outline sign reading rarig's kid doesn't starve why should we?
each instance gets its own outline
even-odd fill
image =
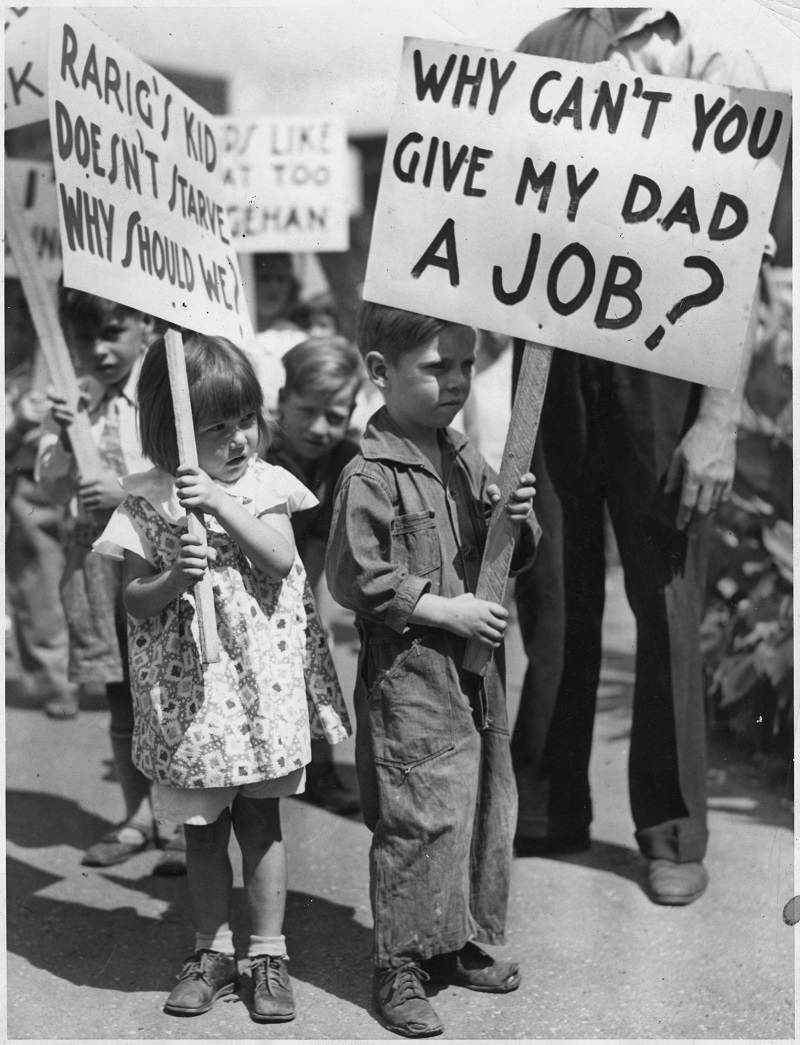
[[[59,203],[66,284],[135,307],[176,325],[243,343],[251,330],[235,251],[228,228],[216,121],[156,71],[115,42],[74,9],[50,9],[48,64],[49,115]]]
[[[791,100],[785,95],[619,71],[604,64],[595,66],[418,39],[405,39],[396,104],[386,148],[364,292],[366,299],[725,389],[735,385],[750,310],[790,132]]]

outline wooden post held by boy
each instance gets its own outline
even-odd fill
[[[514,530],[504,508],[521,475],[529,468],[539,423],[554,348],[531,342],[526,342],[502,460],[499,481],[501,500],[494,508],[489,526],[475,598],[501,603],[505,595],[514,547]],[[463,662],[464,668],[479,675],[484,675],[493,651],[475,638],[469,640]]]
[[[82,405],[78,381],[54,305],[53,298],[41,269],[32,238],[23,218],[19,204],[10,194],[7,185],[4,191],[6,230],[11,249],[39,341],[40,350],[47,364],[51,382],[65,398],[69,408],[74,411],[74,418],[68,429],[72,451],[81,480],[88,481],[101,479],[105,470],[92,435],[88,413]]]
[[[165,335],[166,352],[175,419],[179,459],[181,464],[197,467],[198,461],[192,421],[192,413],[181,334],[176,329],[169,327]],[[204,664],[217,663],[220,659],[211,574],[208,570],[194,586],[198,618],[201,657]],[[202,513],[196,509],[188,512],[188,525],[190,534],[199,538],[205,534]]]

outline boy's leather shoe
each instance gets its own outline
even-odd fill
[[[444,1026],[426,996],[422,983],[430,977],[413,960],[399,967],[381,968],[375,970],[373,978],[373,1003],[377,1013],[386,1027],[397,1034],[411,1038],[435,1036],[443,1032]]]
[[[680,863],[664,859],[653,859],[648,862],[647,884],[651,900],[659,905],[687,905],[700,897],[706,890],[708,883],[708,875],[701,861]]]
[[[187,959],[178,977],[179,983],[170,994],[164,1007],[164,1011],[173,1015],[186,1016],[198,1015],[209,1011],[218,998],[231,993],[236,989],[238,982],[238,970],[236,957],[209,950],[200,950]]]
[[[100,840],[87,849],[81,861],[83,866],[103,867],[115,865],[123,862],[132,856],[147,849],[153,843],[153,834],[140,827],[126,822],[117,825]]]
[[[70,690],[53,696],[46,700],[43,706],[46,715],[51,718],[56,719],[70,719],[74,718],[78,715],[80,708],[78,692]]]
[[[260,956],[253,959],[251,966],[254,989],[252,1018],[260,1022],[283,1022],[293,1020],[296,1014],[295,1003],[291,983],[286,965],[286,959],[272,956]]]
[[[476,991],[495,993],[507,993],[517,989],[521,980],[518,963],[513,961],[496,961],[473,942],[469,942],[459,951],[438,955],[422,963],[434,983],[455,985]]]

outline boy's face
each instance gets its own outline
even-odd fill
[[[355,383],[350,383],[336,393],[322,392],[302,394],[296,391],[284,392],[281,397],[280,421],[284,436],[284,446],[292,457],[309,462],[316,461],[332,451],[342,440],[346,434],[355,403]]]
[[[438,429],[448,426],[462,408],[469,394],[475,357],[475,333],[472,328],[455,323],[447,326],[432,340],[405,354],[395,363],[386,361],[380,353],[368,353],[367,362],[372,380],[382,390],[389,413],[405,432],[412,436],[421,429]]]
[[[65,331],[66,337],[80,367],[85,374],[92,376],[107,386],[115,386],[123,383],[145,349],[147,336],[152,330],[152,318],[137,313],[113,312],[105,320],[98,322],[67,322]]]

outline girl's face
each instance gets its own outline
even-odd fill
[[[259,440],[258,414],[254,411],[235,418],[201,418],[195,430],[199,467],[213,479],[227,483],[233,482],[243,475],[251,458],[256,454]]]

